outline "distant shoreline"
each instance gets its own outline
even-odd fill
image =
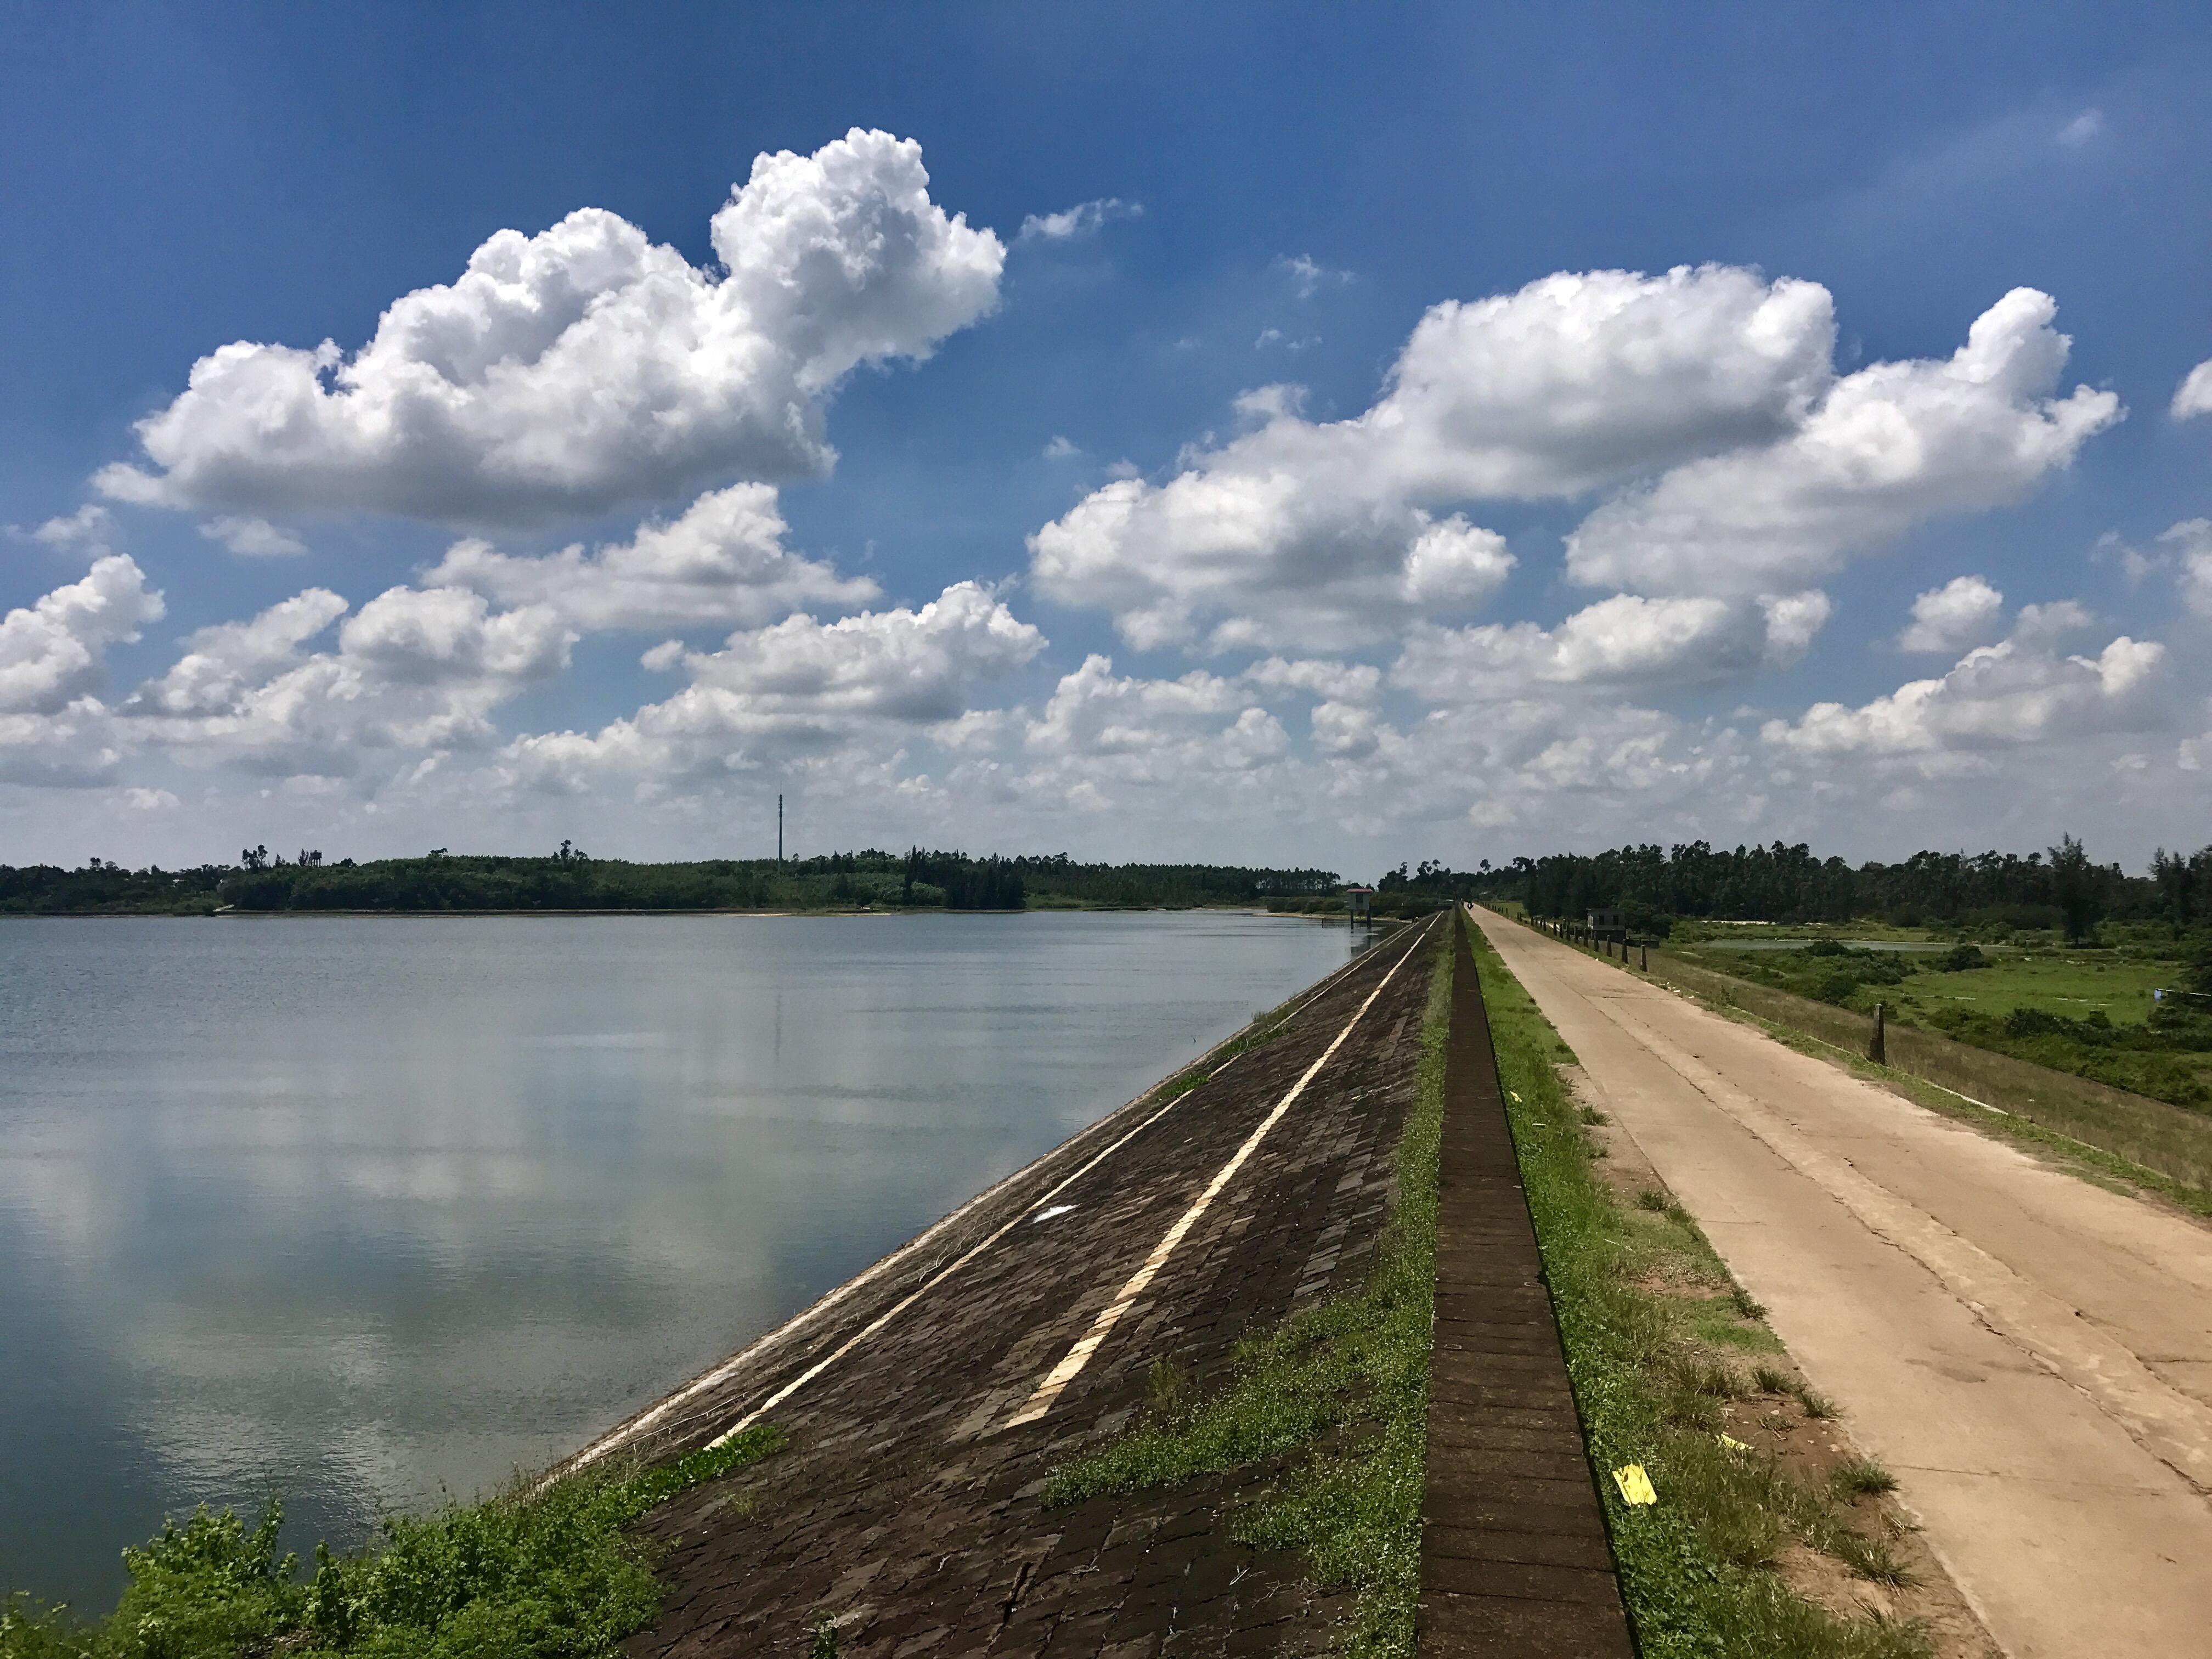
[[[1307,921],[1346,922],[1342,913],[1274,911],[1249,905],[1033,905],[1019,908],[949,910],[939,907],[859,910],[763,910],[733,908],[651,908],[458,909],[350,909],[223,910],[210,912],[167,913],[146,911],[50,911],[36,913],[0,913],[0,922],[59,920],[131,921],[264,921],[337,918],[379,920],[592,917],[752,917],[764,919],[853,920],[927,916],[995,916],[1080,914],[1239,914]],[[1378,917],[1376,924],[1399,919]]]

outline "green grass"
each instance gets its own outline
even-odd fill
[[[1746,1380],[1708,1346],[1718,1322],[1744,1319],[1720,1262],[1692,1221],[1661,1194],[1656,1207],[1624,1206],[1594,1173],[1591,1144],[1555,1066],[1555,1035],[1496,954],[1478,936],[1475,947],[1522,1166],[1592,1459],[1601,1469],[1643,1463],[1660,1495],[1656,1505],[1631,1508],[1600,1481],[1628,1604],[1646,1659],[1920,1659],[1930,1651],[1923,1634],[1910,1624],[1835,1616],[1795,1593],[1773,1568],[1783,1542],[1792,1536],[1875,1581],[1897,1583],[1902,1573],[1886,1540],[1853,1526],[1829,1493],[1808,1487],[1772,1461],[1730,1449],[1720,1441],[1721,1401]],[[1790,1382],[1778,1368],[1757,1368],[1749,1380],[1765,1392]],[[1705,1287],[1671,1294],[1648,1286],[1686,1283]]]
[[[1320,1585],[1357,1589],[1357,1613],[1343,1637],[1346,1652],[1369,1659],[1412,1654],[1433,1299],[1437,1150],[1450,981],[1448,930],[1440,929],[1423,1027],[1417,1091],[1396,1153],[1397,1199],[1368,1283],[1240,1346],[1224,1382],[1201,1393],[1171,1360],[1154,1364],[1145,1410],[1128,1431],[1098,1452],[1055,1471],[1044,1497],[1053,1505],[1179,1483],[1205,1474],[1265,1468],[1280,1472],[1231,1522],[1234,1536],[1256,1548],[1298,1550]]]
[[[2200,1213],[2212,1214],[2212,1114],[2118,1090],[2101,1082],[1947,1037],[1935,1030],[1893,1023],[1888,1030],[1887,1066],[1875,1066],[1863,1059],[1871,1023],[1864,1015],[1718,971],[1670,950],[1651,953],[1650,975],[1726,1016],[1753,1024],[1784,1043],[1896,1088],[1923,1105],[2035,1151],[2105,1184],[2148,1188]],[[1997,1105],[2011,1115],[1996,1117],[1970,1102]]]
[[[1896,1479],[1879,1463],[1868,1460],[1860,1460],[1844,1465],[1836,1470],[1832,1477],[1832,1489],[1847,1498],[1886,1493],[1896,1489]]]
[[[202,1510],[125,1556],[131,1581],[112,1614],[80,1623],[65,1608],[41,1609],[18,1595],[0,1612],[0,1659],[238,1659],[241,1656],[358,1656],[362,1659],[611,1659],[623,1638],[652,1622],[661,1598],[647,1549],[626,1533],[630,1522],[676,1494],[757,1461],[781,1446],[781,1431],[763,1425],[731,1442],[658,1467],[569,1477],[547,1488],[450,1508],[427,1517],[389,1517],[378,1547],[342,1558],[319,1546],[314,1572],[302,1576],[294,1557],[276,1553],[282,1510],[275,1502],[251,1529],[234,1512]]]
[[[2182,985],[2189,969],[2172,955],[2173,943],[2131,936],[2118,947],[1979,945],[1987,966],[1944,972],[1942,953],[1851,951],[1823,956],[1805,949],[1748,951],[1694,937],[1670,947],[1670,955],[1711,972],[1863,1013],[1886,1001],[1893,1020],[1927,1028],[1965,1044],[2186,1109],[2212,1109],[2212,1019],[2188,1017],[2197,1005],[2170,1002],[2154,1021],[2153,988]],[[1936,931],[1853,927],[1767,929],[1767,938],[1811,940],[1820,951],[1833,951],[1832,938],[1915,933],[1933,945],[1953,936]],[[2021,1012],[2057,1018],[2022,1024]]]
[[[1965,973],[1915,973],[1899,988],[1900,999],[1933,1007],[1955,1006],[2000,1016],[2025,1005],[2081,1018],[2100,1011],[2115,1024],[2143,1024],[2151,1008],[2150,991],[2156,987],[2174,985],[2179,975],[2175,964],[2101,952],[2070,954],[2063,951],[2015,953],[1991,950],[1992,967]]]

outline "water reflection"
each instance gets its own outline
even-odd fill
[[[120,1583],[115,1552],[197,1501],[252,1504],[281,1487],[300,1536],[358,1540],[380,1507],[478,1489],[556,1454],[767,1328],[1226,1031],[1344,960],[1341,927],[1248,915],[1046,915],[818,921],[763,918],[8,922],[0,931],[9,968],[0,1002],[0,1583],[103,1605]]]

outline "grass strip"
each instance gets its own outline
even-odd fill
[[[1875,1616],[1842,1618],[1795,1593],[1774,1566],[1791,1538],[1839,1560],[1868,1582],[1896,1586],[1906,1579],[1885,1537],[1851,1524],[1848,1491],[1815,1491],[1771,1460],[1723,1441],[1721,1402],[1746,1390],[1727,1350],[1778,1349],[1690,1218],[1657,1192],[1624,1206],[1592,1167],[1596,1150],[1556,1066],[1565,1045],[1479,930],[1473,939],[1523,1179],[1559,1322],[1571,1382],[1594,1462],[1601,1470],[1640,1462],[1660,1493],[1657,1504],[1629,1507],[1608,1480],[1599,1480],[1629,1609],[1647,1659],[1926,1659],[1931,1648],[1917,1626]],[[1762,1370],[1760,1385],[1798,1386],[1778,1371]],[[1856,1475],[1860,1494],[1877,1484],[1875,1471]]]
[[[661,1595],[646,1546],[626,1533],[629,1523],[670,1498],[769,1455],[784,1443],[781,1430],[761,1425],[731,1442],[657,1467],[572,1476],[535,1495],[520,1492],[419,1517],[387,1517],[380,1545],[343,1557],[319,1545],[314,1572],[301,1576],[295,1557],[276,1553],[283,1510],[275,1501],[252,1529],[231,1510],[199,1512],[124,1555],[131,1580],[113,1613],[91,1624],[76,1621],[65,1607],[40,1608],[18,1595],[0,1606],[0,1659],[238,1659],[239,1655],[343,1656],[385,1659],[603,1659],[658,1614]]]
[[[1450,986],[1449,930],[1437,930],[1415,1095],[1395,1153],[1396,1199],[1365,1285],[1286,1320],[1271,1333],[1238,1345],[1224,1384],[1200,1396],[1171,1361],[1154,1365],[1146,1407],[1127,1432],[1097,1452],[1055,1471],[1043,1496],[1051,1505],[1176,1484],[1200,1475],[1272,1465],[1282,1471],[1232,1522],[1233,1536],[1256,1548],[1299,1550],[1322,1587],[1357,1590],[1357,1612],[1344,1635],[1343,1650],[1360,1659],[1411,1655],[1419,1579],[1419,1522],[1433,1302],[1437,1158]]]

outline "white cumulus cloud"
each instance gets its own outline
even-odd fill
[[[200,629],[186,640],[183,654],[163,676],[140,687],[124,705],[125,712],[184,715],[217,714],[234,708],[246,695],[279,672],[297,665],[301,647],[348,611],[347,601],[330,590],[312,587],[245,621]]]
[[[1306,254],[1295,256],[1279,256],[1274,263],[1276,267],[1291,276],[1298,299],[1309,299],[1322,287],[1346,284],[1354,280],[1354,273],[1322,265]]]
[[[988,588],[962,581],[919,608],[864,613],[826,623],[803,614],[764,629],[732,635],[724,650],[684,656],[692,683],[672,697],[591,733],[565,732],[524,737],[510,745],[504,758],[511,776],[527,786],[574,790],[609,772],[659,780],[740,770],[784,757],[836,751],[867,736],[958,720],[978,683],[1003,676],[1032,659],[1046,643],[1036,628],[1019,621]]]
[[[51,547],[70,549],[97,547],[105,551],[113,527],[112,515],[106,507],[98,503],[85,503],[73,514],[49,519],[29,532],[32,539]]]
[[[1913,653],[1954,653],[1989,635],[2000,620],[2003,607],[2002,593],[1978,575],[1966,575],[1917,595],[1911,607],[1911,621],[1898,637],[1899,649]]]
[[[459,587],[399,587],[381,593],[344,620],[333,649],[309,653],[301,648],[348,611],[344,600],[325,589],[311,588],[246,622],[198,630],[175,665],[121,703],[118,727],[133,743],[158,744],[188,765],[233,764],[264,775],[344,778],[372,767],[419,763],[455,749],[483,749],[495,740],[492,713],[522,690],[565,670],[576,635],[559,613],[542,605],[497,611],[479,594]]]
[[[748,483],[702,495],[673,521],[648,521],[627,542],[586,551],[579,544],[539,558],[504,554],[480,539],[455,544],[424,579],[427,585],[467,587],[512,606],[546,605],[586,631],[691,626],[754,627],[805,606],[845,608],[861,605],[880,596],[875,581],[841,576],[829,566],[792,553],[782,544],[787,528],[774,486]]]
[[[917,143],[857,129],[810,155],[763,155],[710,224],[719,268],[699,269],[614,214],[586,208],[533,237],[505,229],[479,246],[459,279],[405,295],[386,311],[372,341],[351,356],[328,342],[313,350],[240,340],[195,363],[186,392],[137,428],[148,465],[107,467],[96,483],[117,499],[250,515],[270,511],[360,508],[440,520],[523,521],[682,492],[719,476],[763,478],[821,473],[835,458],[823,432],[825,398],[859,364],[928,356],[936,343],[994,307],[1005,249],[995,236],[934,204]]]
[[[1657,688],[1710,681],[1792,664],[1802,659],[1830,612],[1826,595],[1813,591],[1758,601],[1618,595],[1587,607],[1548,630],[1532,622],[1454,629],[1420,625],[1412,630],[1390,676],[1395,683],[1430,703],[1485,702],[1527,696],[1539,687]]]
[[[2184,379],[2177,389],[2170,407],[2171,419],[2184,420],[2212,412],[2212,359],[2196,365]]]
[[[1441,507],[1476,498],[1570,496],[1709,451],[1791,432],[1829,384],[1834,326],[1828,295],[1817,285],[1711,265],[1652,276],[1614,271],[1551,276],[1507,296],[1433,307],[1413,331],[1375,406],[1352,420],[1319,424],[1301,417],[1294,388],[1266,388],[1239,401],[1258,428],[1220,447],[1195,453],[1165,484],[1125,478],[1103,488],[1030,538],[1033,574],[1048,598],[1112,610],[1123,636],[1141,647],[1206,639],[1213,645],[1291,645],[1375,638],[1413,617],[1474,607],[1496,589],[1512,565],[1501,537]]]
[[[2150,694],[2166,666],[2165,647],[2121,635],[2095,656],[2060,656],[2018,636],[1969,652],[1944,678],[1913,682],[1856,708],[1835,702],[1815,703],[1798,721],[1770,720],[1760,734],[1768,743],[1808,756],[1868,755],[1877,757],[1911,757],[2000,749],[2100,733],[2144,729],[2160,723],[2164,713]]]
[[[143,573],[130,556],[111,553],[97,559],[83,579],[49,592],[29,605],[10,611],[0,621],[0,713],[32,715],[54,714],[99,686],[104,672],[104,652],[109,645],[138,639],[141,629],[166,614],[162,594],[148,587]]]
[[[1833,571],[1852,553],[1875,548],[1931,515],[1990,507],[2023,498],[2048,472],[2068,466],[2083,441],[2122,417],[2116,395],[2079,386],[2065,398],[2051,398],[2071,343],[2051,326],[2056,307],[2047,295],[2015,289],[1973,323],[1966,343],[1949,359],[1878,363],[1838,380],[1789,434],[1765,444],[1686,463],[1650,487],[1600,507],[1568,539],[1568,573],[1583,583],[1643,591],[1753,592],[1806,584]]]

